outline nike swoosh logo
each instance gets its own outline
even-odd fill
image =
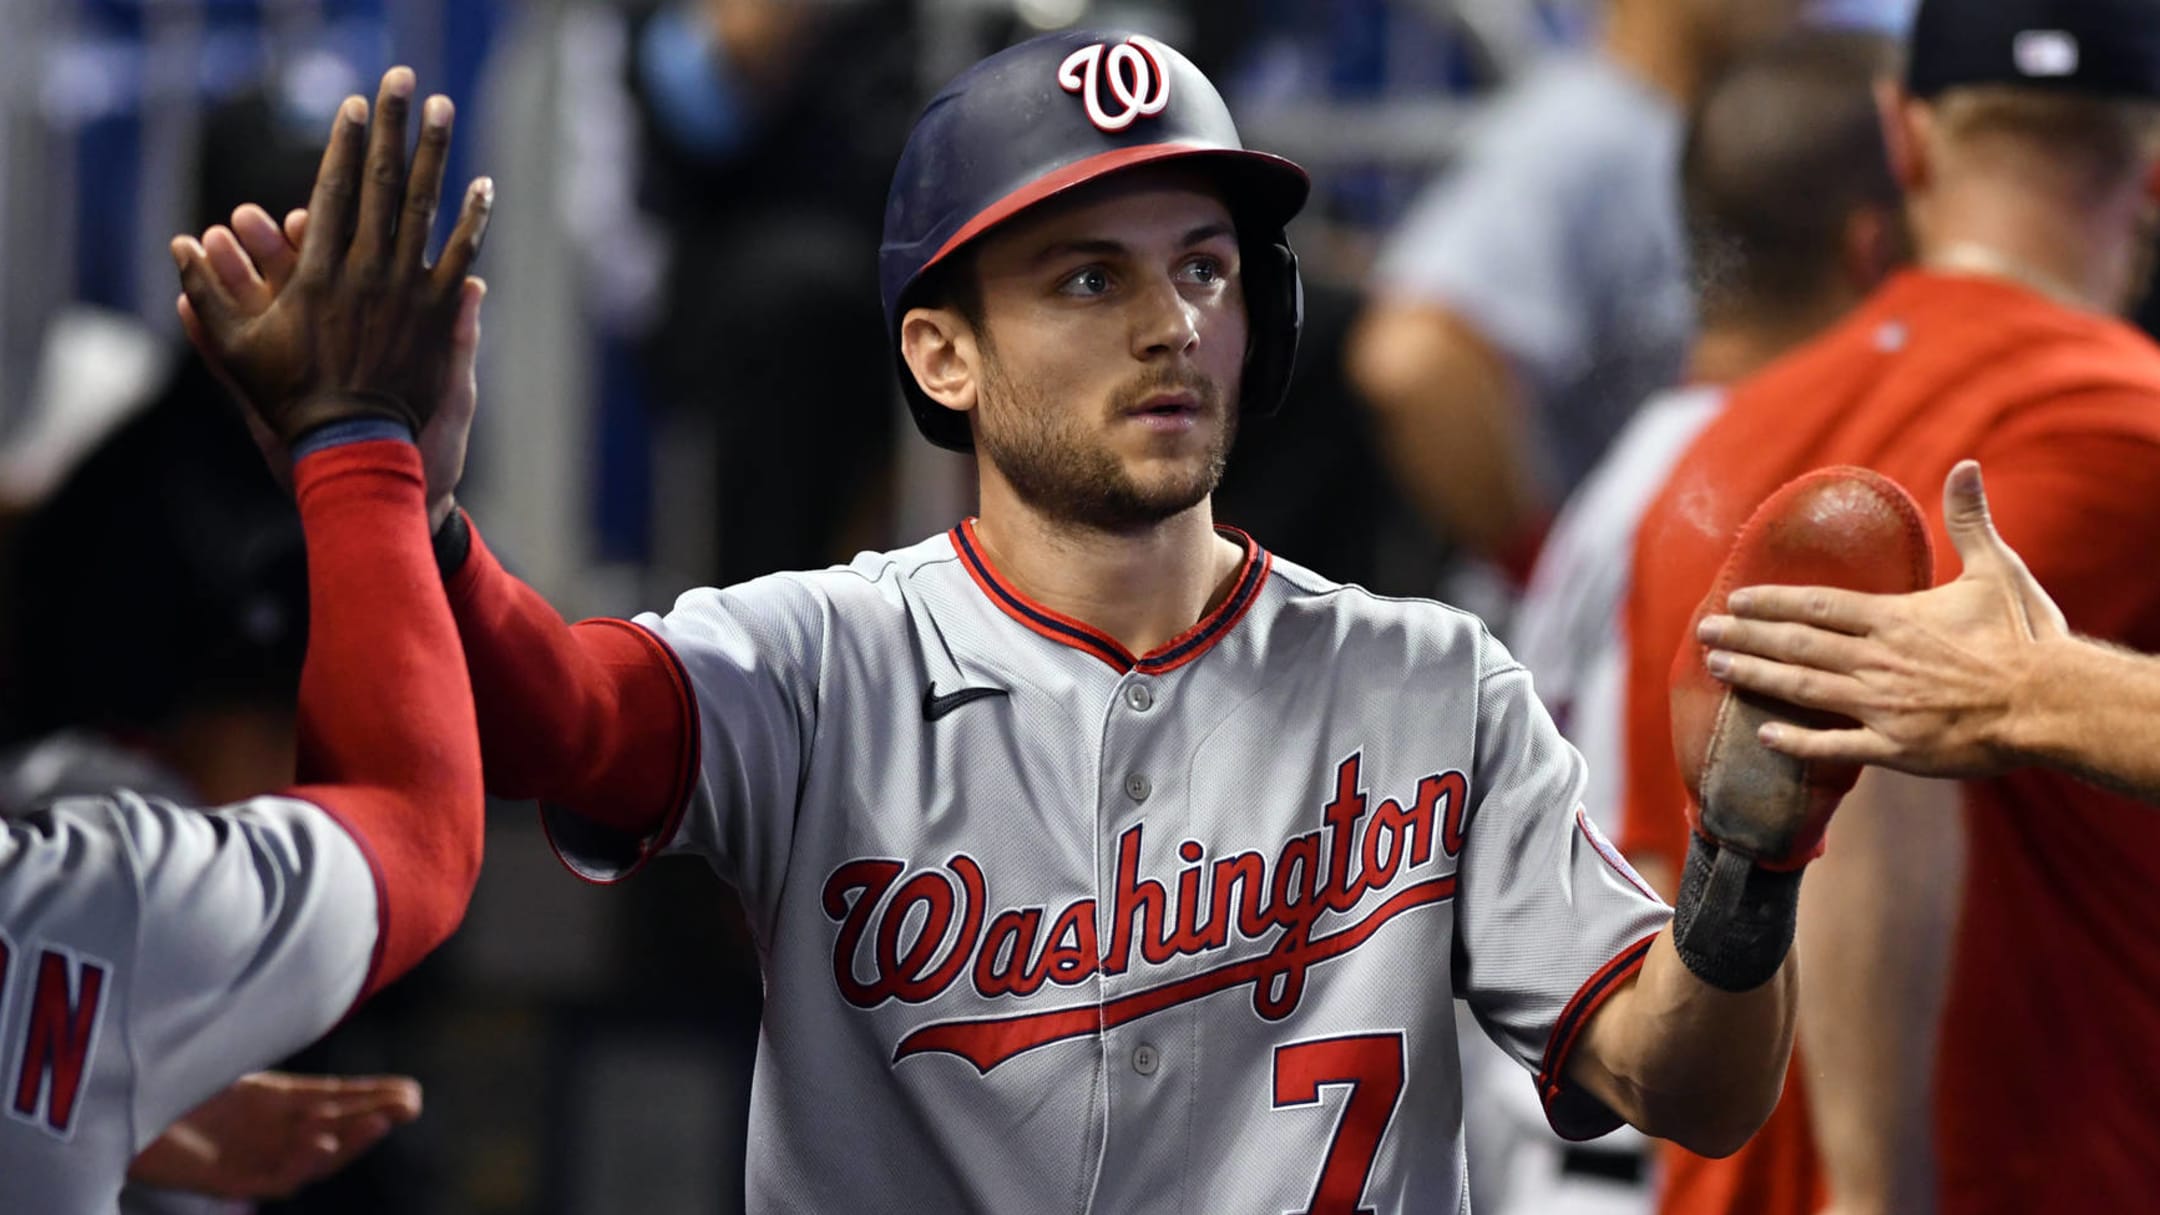
[[[1009,695],[1006,689],[991,687],[967,687],[942,696],[937,695],[934,684],[926,690],[922,704],[924,720],[935,721],[966,704],[989,697]]]

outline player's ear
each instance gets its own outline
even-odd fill
[[[903,317],[899,341],[902,356],[922,391],[938,404],[962,413],[976,407],[978,384],[978,349],[971,329],[955,308],[917,308],[909,310]]]
[[[1926,185],[1931,174],[1927,137],[1932,127],[1932,113],[1926,104],[1917,100],[1897,80],[1884,79],[1876,81],[1875,96],[1885,148],[1894,179],[1902,191],[1909,193]]]
[[[1901,208],[1895,204],[1866,204],[1856,208],[1846,216],[1839,265],[1845,287],[1855,299],[1869,294],[1886,277],[1911,257],[1910,242]]]

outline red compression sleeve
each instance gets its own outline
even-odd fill
[[[421,459],[407,441],[378,440],[345,444],[305,456],[294,467],[295,492],[306,537],[310,611],[309,645],[300,687],[300,797],[325,809],[355,837],[374,871],[378,894],[378,940],[361,1000],[406,971],[454,931],[468,904],[481,862],[484,800],[471,694],[461,666],[458,637],[440,586],[428,535]]]
[[[448,581],[449,598],[465,647],[477,706],[488,787],[499,795],[517,799],[543,799],[612,829],[646,839],[661,832],[687,800],[696,765],[696,711],[690,688],[672,652],[649,631],[621,620],[591,620],[570,627],[538,593],[503,569],[473,529],[469,556]]]

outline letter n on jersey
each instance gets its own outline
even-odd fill
[[[0,1058],[14,1058],[13,1082],[5,1092],[7,1115],[63,1139],[72,1136],[78,1104],[93,1059],[111,965],[58,948],[43,948],[32,969],[27,952],[23,955],[24,974],[13,975],[15,956],[8,941],[0,937],[0,1025],[5,1023],[9,995],[26,999],[19,1018],[18,1040]]]
[[[1094,976],[1161,964],[1181,955],[1233,954],[1219,965],[1096,1003],[925,1025],[901,1039],[894,1060],[932,1051],[959,1055],[984,1073],[1025,1051],[1106,1029],[1218,993],[1249,986],[1255,1013],[1272,1022],[1288,1017],[1301,1002],[1310,968],[1351,952],[1397,915],[1454,898],[1454,873],[1409,880],[1409,871],[1431,860],[1436,846],[1451,859],[1464,847],[1470,793],[1465,775],[1455,769],[1422,777],[1408,805],[1388,797],[1368,813],[1359,752],[1341,761],[1315,829],[1287,838],[1272,858],[1256,850],[1212,858],[1203,842],[1187,839],[1176,848],[1182,865],[1171,884],[1139,873],[1146,826],[1134,825],[1120,834],[1104,947],[1097,949],[1097,901],[1083,898],[1053,915],[1047,907],[1014,908],[986,916],[987,879],[980,862],[964,853],[907,877],[906,861],[866,857],[837,866],[822,890],[824,912],[838,926],[833,963],[838,992],[857,1008],[928,1002],[969,976],[979,996],[1032,995],[1042,986],[1069,987]],[[872,969],[868,979],[858,975],[858,957],[867,952]],[[914,915],[921,922],[905,946],[904,925]],[[1368,894],[1386,895],[1368,907]]]

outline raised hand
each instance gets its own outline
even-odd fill
[[[460,482],[477,401],[477,363],[486,283],[476,275],[466,277],[453,330],[450,368],[434,413],[419,433],[429,505],[431,530],[439,528],[454,506],[453,494]],[[200,238],[214,273],[238,308],[251,317],[267,309],[297,265],[309,214],[304,208],[290,211],[281,223],[255,204],[245,204],[233,213],[230,226],[216,225]],[[283,481],[289,469],[289,452],[252,411],[246,411],[247,422],[274,473]],[[242,394],[218,366],[191,305],[184,294],[176,301],[180,318],[191,340],[236,397]]]
[[[1991,524],[1979,464],[1967,460],[1951,471],[1944,489],[1945,525],[1964,565],[1960,578],[1929,591],[1899,596],[1867,595],[1827,588],[1760,586],[1733,593],[1728,615],[1705,618],[1697,636],[1715,649],[1707,661],[1713,674],[1736,686],[1855,719],[1858,726],[1817,730],[1780,722],[1762,727],[1762,743],[1798,758],[1878,764],[1925,776],[1977,777],[1995,774],[2020,761],[2004,744],[2016,710],[2016,697],[2032,676],[2041,643],[2069,635],[2061,612]]]
[[[278,1199],[333,1173],[379,1142],[394,1126],[412,1121],[421,1113],[420,1084],[407,1077],[314,1077],[265,1072],[245,1076],[189,1113],[140,1153],[129,1170],[130,1179],[140,1184],[234,1199]]]
[[[300,236],[295,256],[251,258],[232,231],[213,229],[202,242],[183,236],[172,242],[185,296],[183,314],[198,345],[276,440],[286,443],[326,423],[360,417],[389,417],[421,431],[448,395],[455,356],[454,335],[492,203],[492,185],[483,177],[467,191],[458,223],[437,265],[426,265],[425,251],[444,175],[453,115],[448,99],[431,96],[424,107],[420,140],[408,174],[405,153],[406,116],[414,85],[410,69],[394,68],[384,76],[370,128],[366,103],[351,97],[340,107],[304,221],[286,236]]]

